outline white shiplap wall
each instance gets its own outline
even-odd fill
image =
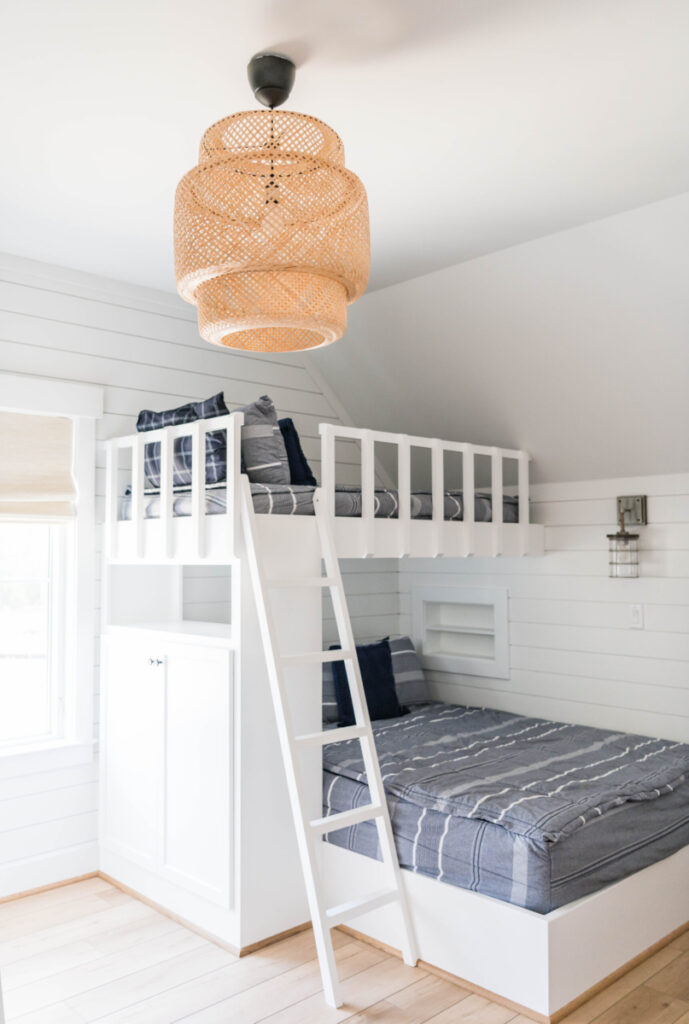
[[[240,355],[208,345],[198,337],[194,309],[170,295],[8,256],[0,256],[0,371],[101,385],[104,389],[105,414],[97,429],[98,439],[133,432],[136,414],[142,407],[167,408],[223,390],[230,409],[269,392],[281,415],[291,415],[299,429],[307,457],[319,475],[318,422],[343,420],[343,411],[314,370],[297,357]],[[95,869],[97,823],[96,770],[91,766],[0,780],[0,896]],[[217,619],[228,617],[226,570],[187,569],[185,584],[185,610],[188,617]],[[97,515],[102,518],[104,455],[98,452]],[[94,580],[94,601],[99,605],[99,580]],[[368,575],[351,586],[367,588]],[[343,466],[341,480],[348,481],[348,465]],[[96,692],[97,688],[98,648],[95,644]],[[97,729],[97,691],[94,720]],[[374,582],[382,587],[382,576]]]
[[[400,562],[401,630],[411,629],[411,593],[417,584],[507,587],[509,595],[510,676],[508,680],[430,672],[435,697],[451,701],[492,706],[515,712],[661,736],[689,742],[689,474],[539,485],[532,488],[534,521],[546,524],[546,556],[538,559],[482,559]],[[647,494],[649,526],[639,528],[641,577],[630,581],[607,577],[607,533],[615,530],[615,496],[624,494]],[[644,629],[631,629],[631,604],[643,605]]]

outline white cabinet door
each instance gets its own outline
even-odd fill
[[[160,873],[171,881],[223,907],[232,905],[232,696],[231,659],[228,651],[181,644],[166,646],[162,736],[163,778]]]
[[[147,868],[155,868],[159,854],[159,802],[160,726],[162,707],[164,665],[160,654],[148,650],[148,645],[108,637],[103,642],[104,674],[104,692],[102,729],[103,755],[103,773],[102,842],[113,851]]]

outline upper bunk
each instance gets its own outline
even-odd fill
[[[330,516],[339,558],[464,557],[531,556],[543,554],[543,527],[529,522],[529,455],[521,451],[323,423],[319,427],[321,446],[320,487],[251,484],[252,498],[260,530],[277,543],[298,544],[314,526],[314,501]],[[240,500],[242,482],[241,431],[244,413],[234,413],[106,440],[105,557],[109,562],[123,564],[229,564],[242,555]],[[220,432],[225,437],[226,463],[220,476],[208,472],[206,436]],[[357,484],[339,485],[338,445],[355,452]],[[181,487],[174,484],[179,448],[183,443],[190,481]],[[156,475],[150,474],[150,453],[155,451]]]

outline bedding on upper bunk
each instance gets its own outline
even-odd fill
[[[316,488],[312,486],[287,484],[262,484],[252,483],[251,488],[254,507],[257,513],[284,515],[314,515],[314,495]],[[338,486],[335,492],[335,516],[360,517],[362,512],[362,492],[355,486]],[[398,494],[396,490],[382,488],[375,491],[374,513],[377,518],[398,518]],[[208,515],[225,513],[227,507],[225,486],[205,488],[205,510]],[[430,519],[432,515],[432,497],[430,492],[414,492],[411,496],[411,518],[416,519]],[[447,491],[444,497],[444,520],[463,521],[463,499],[461,491]],[[475,522],[490,522],[492,518],[492,499],[489,493],[475,493]],[[177,517],[190,516],[192,511],[191,493],[189,489],[175,491],[173,498],[173,515]],[[146,491],[144,499],[144,513],[146,518],[158,518],[160,514],[160,496],[158,491]],[[503,496],[503,522],[518,523],[518,499],[512,496]],[[131,519],[131,496],[128,492],[121,501],[120,520]]]
[[[372,723],[400,861],[405,868],[542,913],[572,901],[672,854],[689,842],[689,746],[675,742],[520,716],[495,710],[434,703],[413,709],[407,716]],[[323,807],[326,816],[371,802],[359,744],[353,740],[324,747]],[[371,821],[329,834],[328,841],[370,856],[379,856],[376,825]]]

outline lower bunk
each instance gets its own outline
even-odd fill
[[[493,710],[434,703],[413,707],[407,715],[372,723],[395,836],[422,959],[540,1019],[555,1019],[602,981],[689,921],[689,745],[519,716]],[[332,834],[322,846],[323,868],[332,901],[380,887],[376,826],[366,822]],[[337,743],[324,747],[323,802],[325,816],[369,803],[366,778],[357,743]],[[392,909],[384,908],[361,918],[356,926],[363,933],[391,947],[400,947],[400,926]]]

